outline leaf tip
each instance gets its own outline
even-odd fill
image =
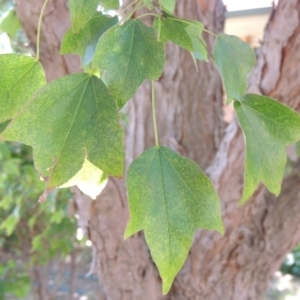
[[[162,293],[164,295],[168,294],[169,290],[170,291],[174,278],[170,280],[170,279],[163,280]]]
[[[220,225],[218,230],[217,230],[221,235],[223,237],[225,233],[225,230],[223,222],[221,221]]]
[[[250,198],[252,195],[251,193],[249,196],[248,192],[246,195],[245,191],[242,197],[237,206],[240,207],[246,203]]]
[[[125,231],[123,236],[125,241],[127,239],[132,235],[131,233],[128,229],[128,225]]]

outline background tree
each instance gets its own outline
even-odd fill
[[[128,211],[123,181],[112,179],[97,201],[91,203],[89,230],[96,252],[96,270],[104,289],[104,299],[236,299],[260,299],[270,277],[280,265],[286,253],[294,247],[300,238],[300,209],[299,176],[294,171],[284,180],[281,194],[277,199],[261,185],[250,201],[242,207],[237,208],[243,185],[244,140],[235,118],[227,127],[222,118],[222,85],[217,71],[212,64],[199,64],[199,72],[194,71],[194,65],[188,53],[168,44],[167,64],[163,75],[157,84],[157,95],[158,127],[161,143],[194,160],[209,174],[220,194],[223,216],[226,232],[223,238],[215,232],[199,231],[195,236],[194,243],[184,267],[179,274],[169,295],[162,297],[159,277],[141,233],[124,242],[123,235],[128,217]],[[299,84],[299,24],[300,0],[281,0],[273,11],[266,29],[264,41],[261,48],[257,51],[258,62],[249,80],[249,90],[270,96],[300,111]],[[49,80],[79,70],[79,64],[76,58],[59,56],[60,42],[70,23],[66,0],[52,0],[47,8],[42,29],[41,58]],[[146,148],[154,144],[150,108],[150,85],[146,82],[126,108],[128,119],[126,145],[126,166]],[[215,0],[184,1],[178,0],[175,14],[181,17],[201,20],[210,31],[218,32],[222,30],[225,9],[221,1]],[[19,1],[17,5],[18,15],[30,40],[35,44],[38,19],[43,1],[38,0]],[[212,36],[206,40],[211,50],[213,42]],[[78,204],[85,200],[85,196],[78,195]]]

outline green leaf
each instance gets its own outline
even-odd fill
[[[109,90],[118,102],[120,108],[133,96],[137,89],[145,79],[155,80],[159,78],[163,71],[165,61],[164,54],[164,48],[163,44],[158,42],[156,36],[156,31],[152,28],[145,25],[142,21],[130,19],[121,26],[115,26],[102,35],[99,41],[93,61],[93,65],[109,72],[109,77],[107,85]]]
[[[208,62],[208,53],[206,47],[206,43],[202,36],[201,37],[202,29],[199,31],[198,27],[194,25],[189,25],[191,26],[186,27],[186,30],[191,39],[193,46],[193,50],[191,53],[193,57],[199,60],[205,61]],[[193,23],[200,23],[195,21],[194,21]],[[201,22],[200,24],[203,26]]]
[[[4,32],[7,33],[8,36],[13,39],[16,37],[17,33],[22,27],[20,22],[18,18],[15,10],[14,9],[9,11],[5,18],[1,21],[0,26],[0,32]]]
[[[12,196],[10,195],[4,195],[4,196],[0,201],[0,209],[7,210],[9,209],[14,202],[14,200]]]
[[[240,100],[246,90],[247,86],[247,77],[253,68],[256,62],[255,54],[252,48],[246,43],[242,41],[242,40],[235,36],[223,34],[218,34],[214,47],[214,58],[217,66],[220,71],[226,91],[228,104],[233,100]]]
[[[100,194],[105,187],[107,183],[108,179],[107,175],[102,171],[96,167],[87,160],[85,160],[82,169],[72,178],[66,183],[59,188],[64,188],[73,186],[77,185],[78,188],[84,193],[94,199]]]
[[[207,53],[206,46],[205,42],[201,36],[204,27],[202,23],[196,21],[192,21],[181,19],[165,13],[165,18],[156,18],[153,27],[160,33],[159,40],[163,42],[171,41],[183,48],[188,50],[193,54],[196,59],[207,61]]]
[[[114,9],[118,9],[119,5],[119,0],[69,0],[69,5],[71,17],[72,25],[72,29],[74,33],[76,33],[83,27],[92,19],[96,12],[99,4],[106,10]]]
[[[65,217],[65,213],[64,210],[60,209],[61,210],[56,210],[52,215],[50,219],[50,223],[54,223],[59,224],[61,223],[63,218]]]
[[[0,223],[0,230],[2,230],[6,231],[6,235],[9,236],[12,234],[19,221],[19,210],[16,206],[12,214],[9,215],[5,220]]]
[[[99,2],[104,9],[107,10],[117,10],[119,7],[119,0],[99,0]]]
[[[194,233],[197,228],[216,230],[223,233],[223,226],[221,218],[221,210],[219,198],[210,181],[194,162],[177,154],[168,148],[162,147],[154,147],[149,149],[136,159],[129,168],[126,180],[131,217],[125,233],[125,239],[144,228],[145,237],[155,263],[163,280],[163,293],[167,294],[176,275],[184,263],[192,243]]]
[[[78,32],[93,16],[95,13],[99,4],[100,0],[69,0],[69,6],[72,24],[72,29],[74,33]]]
[[[245,203],[252,195],[260,181],[267,187],[269,191],[277,195],[281,192],[281,182],[284,175],[284,171],[287,157],[286,152],[286,146],[294,143],[300,140],[300,115],[290,108],[268,97],[250,94],[246,94],[239,102],[235,100],[234,105],[241,126],[245,136],[246,149],[245,168],[245,177],[244,192],[240,204]]]
[[[153,8],[153,4],[151,0],[143,0],[143,2],[149,10],[152,10]]]
[[[83,67],[84,67],[91,63],[95,52],[98,41],[101,35],[106,31],[113,26],[118,23],[118,17],[112,17],[104,15],[97,11],[90,20],[82,27],[77,32],[73,32],[72,27],[67,31],[62,42],[61,50],[61,54],[76,54],[80,55],[81,60]]]
[[[21,277],[13,278],[15,279],[10,282],[7,282],[7,293],[10,293],[14,295],[18,298],[25,298],[29,293],[31,286],[30,280],[28,276],[23,276],[20,278]]]
[[[43,233],[38,235],[37,235],[33,238],[32,242],[32,246],[31,250],[32,252],[38,250],[42,245]]]
[[[108,90],[99,78],[83,73],[67,76],[53,81],[36,93],[24,111],[14,119],[0,136],[1,138],[14,141],[20,141],[33,147],[34,151],[35,167],[47,182],[47,191],[65,183],[71,178],[82,168],[85,158],[108,174],[121,177],[123,173],[124,152],[123,145],[123,130],[119,123],[120,117],[115,101],[109,94]]]
[[[0,63],[1,67],[0,78],[1,85],[0,86],[0,123],[12,118],[40,87],[46,84],[46,81],[43,69],[40,63],[34,59],[24,55],[6,54],[4,55],[0,55]]]
[[[168,12],[173,13],[173,12],[175,8],[176,0],[161,0],[161,1],[163,8],[165,8]]]

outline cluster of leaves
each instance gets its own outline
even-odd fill
[[[30,280],[28,274],[21,269],[21,271],[19,267],[13,260],[9,260],[4,263],[0,263],[0,300],[4,300],[6,295],[10,294],[18,298],[24,298],[29,293],[30,287]]]
[[[49,195],[45,204],[41,205],[36,202],[38,198],[45,188],[45,183],[41,181],[33,166],[32,156],[30,147],[14,143],[10,143],[0,142],[0,232],[0,245],[3,250],[4,257],[9,255],[14,261],[18,258],[22,260],[22,264],[18,264],[11,262],[4,262],[0,266],[0,299],[2,299],[6,293],[13,293],[19,297],[24,297],[29,291],[31,284],[28,274],[31,265],[42,265],[47,263],[55,257],[60,259],[71,253],[74,247],[78,246],[75,238],[75,234],[77,227],[76,220],[69,216],[68,209],[69,200],[72,196],[69,190],[55,190]],[[2,258],[0,255],[0,262]]]
[[[135,8],[122,19],[103,13],[108,10],[118,8],[118,0],[69,0],[72,24],[62,43],[61,54],[79,54],[85,72],[66,76],[47,84],[42,67],[36,58],[13,55],[1,55],[0,62],[3,70],[0,76],[0,121],[12,120],[0,137],[7,140],[21,142],[33,146],[36,168],[47,184],[44,196],[57,187],[82,183],[95,186],[99,193],[105,185],[107,176],[122,177],[124,170],[124,144],[119,111],[134,94],[144,80],[157,80],[162,75],[165,62],[165,43],[170,41],[189,51],[197,67],[197,60],[207,61],[211,56],[220,71],[227,96],[227,104],[233,102],[246,142],[245,177],[244,193],[240,203],[248,201],[261,180],[271,192],[278,195],[286,161],[285,147],[300,140],[300,116],[293,110],[270,98],[246,93],[247,77],[255,64],[255,54],[248,45],[236,37],[223,34],[215,35],[215,42],[213,53],[209,54],[203,35],[204,27],[200,21],[180,19],[173,15],[176,0],[134,1]],[[126,175],[130,213],[130,219],[125,234],[126,238],[143,229],[153,258],[163,280],[163,294],[168,292],[175,276],[182,266],[188,254],[195,230],[199,228],[216,230],[223,234],[220,200],[210,181],[195,163],[162,146],[157,143],[155,147],[148,149],[132,163]],[[132,19],[133,12],[144,7],[157,11]],[[153,25],[149,26],[140,19],[147,15],[155,15]]]

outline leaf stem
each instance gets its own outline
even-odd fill
[[[156,114],[155,103],[155,94],[154,81],[152,81],[152,106],[153,122],[154,127],[155,141],[156,147],[159,147],[158,133],[157,128]]]
[[[208,33],[214,36],[214,37],[218,37],[216,36],[218,35],[206,29],[203,29],[203,31]]]
[[[126,10],[130,7],[138,2],[139,2],[139,0],[135,0],[132,2],[119,12],[117,13],[121,16],[124,12],[125,13]]]
[[[39,61],[40,55],[40,43],[41,29],[42,21],[45,9],[48,3],[48,0],[45,0],[42,8],[41,11],[39,18],[37,34],[37,38],[36,53],[36,60]]]
[[[129,13],[122,18],[122,22],[125,22],[131,18],[134,13],[143,7],[144,7],[144,4],[139,1],[136,7]]]
[[[141,18],[147,16],[152,16],[159,17],[159,15],[158,14],[150,13],[147,13],[140,15],[136,18]]]

